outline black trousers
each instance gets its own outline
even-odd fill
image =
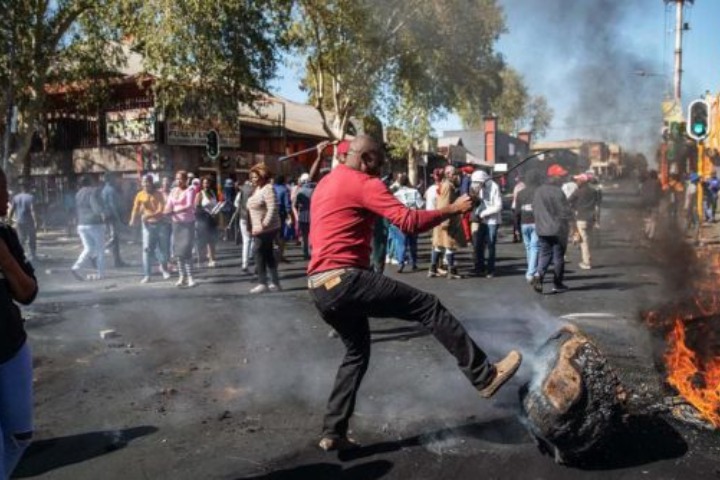
[[[554,284],[557,286],[563,284],[565,265],[564,258],[567,246],[567,235],[561,236],[539,236],[539,245],[540,249],[537,273],[542,282],[551,262],[553,263],[554,273]]]
[[[460,323],[441,303],[437,297],[377,273],[365,270],[353,269],[341,276],[341,282],[328,290],[323,286],[309,291],[324,321],[337,331],[346,348],[346,353],[338,370],[334,386],[328,401],[323,428],[323,436],[338,437],[347,435],[349,420],[354,410],[357,392],[369,363],[371,342],[368,317],[392,317],[421,323],[456,358],[459,368],[476,388],[482,388],[491,380],[494,373],[485,353],[477,346]]]
[[[272,274],[277,268],[277,264],[273,250],[274,240],[278,233],[277,231],[272,231],[259,234],[253,236],[254,257],[259,283],[264,284],[268,284],[268,271]],[[272,283],[276,283],[277,278],[271,278]]]

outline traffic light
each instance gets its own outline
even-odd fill
[[[709,113],[710,109],[708,103],[703,100],[695,100],[689,105],[688,110],[687,132],[688,136],[697,141],[702,141],[709,135],[710,127],[710,117]]]
[[[219,156],[220,152],[220,140],[218,132],[215,130],[209,130],[206,135],[206,151],[209,157],[214,160]]]

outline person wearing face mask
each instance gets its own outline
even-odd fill
[[[344,164],[338,165],[315,189],[311,206],[310,242],[314,251],[308,266],[308,288],[315,305],[323,320],[337,332],[346,348],[345,356],[338,370],[334,386],[327,405],[319,447],[326,451],[352,448],[358,446],[348,435],[349,421],[353,413],[359,387],[369,364],[370,342],[369,318],[394,317],[423,324],[456,359],[458,366],[482,397],[489,398],[514,375],[521,362],[520,352],[512,351],[499,363],[491,364],[486,355],[469,336],[462,325],[435,296],[369,269],[373,228],[378,217],[385,217],[406,234],[418,234],[470,210],[472,204],[469,196],[463,195],[433,211],[408,208],[395,198],[379,177],[385,160],[385,153],[380,144],[369,136],[359,135],[352,142]]]
[[[474,171],[471,177],[471,194],[476,200],[476,205],[471,216],[471,224],[473,247],[475,255],[475,263],[473,273],[476,276],[494,277],[495,272],[496,246],[499,226],[501,222],[502,199],[499,186],[489,177],[488,173],[482,170]],[[487,249],[487,260],[485,254]]]

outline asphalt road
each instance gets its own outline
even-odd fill
[[[640,322],[640,311],[660,304],[675,292],[667,290],[656,248],[639,248],[637,218],[630,186],[607,185],[599,247],[594,248],[594,270],[578,270],[579,250],[570,249],[567,282],[572,290],[560,295],[537,295],[524,283],[522,244],[512,244],[507,226],[498,246],[498,270],[496,278],[427,279],[424,271],[397,275],[391,265],[388,274],[439,295],[493,359],[513,348],[521,348],[526,358],[519,375],[491,401],[480,399],[436,340],[414,325],[392,319],[373,322],[373,357],[359,397],[352,433],[365,447],[351,454],[327,454],[316,449],[322,412],[343,348],[315,313],[304,286],[304,266],[295,247],[280,271],[284,292],[259,296],[248,295],[253,279],[240,273],[235,246],[223,244],[219,268],[201,271],[195,289],[180,289],[163,280],[140,286],[139,246],[124,244],[125,258],[135,266],[111,271],[107,279],[97,282],[76,282],[67,270],[78,250],[77,240],[46,234],[39,250],[45,256],[37,266],[41,293],[26,313],[35,360],[36,440],[17,471],[18,478],[61,479],[459,479],[482,478],[513,479],[602,478],[703,479],[720,477],[717,461],[720,439],[715,433],[696,429],[660,415],[636,416],[604,456],[581,468],[562,467],[539,453],[518,417],[518,388],[531,377],[538,363],[532,352],[563,323],[573,323],[597,341],[630,391],[634,405],[653,405],[666,394],[656,363],[663,344]],[[112,329],[117,336],[102,339],[99,332]],[[460,256],[466,266],[470,254]]]

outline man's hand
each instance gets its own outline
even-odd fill
[[[319,156],[321,154],[327,146],[332,142],[328,141],[324,141],[319,143],[318,143],[316,147]]]
[[[451,209],[452,213],[456,214],[468,212],[472,209],[472,200],[469,195],[465,194],[457,198],[451,205]]]

